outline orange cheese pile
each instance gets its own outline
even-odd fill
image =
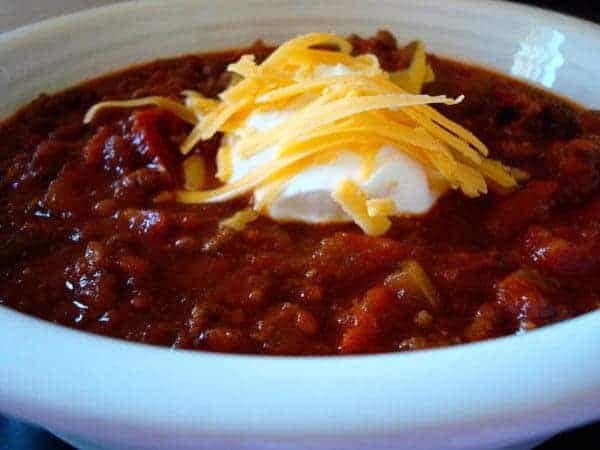
[[[516,186],[516,180],[510,170],[499,162],[487,158],[488,148],[470,132],[432,108],[431,104],[453,105],[463,100],[419,94],[423,84],[433,79],[434,73],[427,64],[423,45],[418,43],[410,66],[405,70],[389,74],[381,69],[375,55],[352,56],[350,42],[333,34],[313,33],[287,41],[259,65],[253,55],[245,55],[227,68],[241,80],[221,93],[217,100],[209,99],[194,91],[184,91],[184,103],[161,97],[99,103],[88,111],[84,121],[89,123],[100,109],[112,107],[137,107],[151,104],[167,109],[194,126],[181,148],[182,154],[188,154],[199,141],[209,139],[217,133],[231,133],[241,127],[252,113],[288,108],[290,104],[301,104],[289,118],[273,128],[244,135],[236,144],[236,151],[244,158],[250,158],[268,148],[278,147],[277,157],[231,183],[232,164],[231,149],[224,144],[217,155],[218,178],[225,183],[214,190],[201,190],[202,180],[186,180],[186,190],[176,192],[176,200],[186,203],[218,202],[249,194],[266,183],[283,182],[314,161],[336,152],[340,148],[351,149],[364,156],[365,176],[369,175],[369,164],[374,150],[386,145],[394,146],[442,178],[451,188],[458,189],[471,198],[487,192],[489,182],[505,188]],[[390,225],[389,215],[395,215],[393,200],[385,198],[368,199],[356,184],[348,178],[331,195],[345,213],[369,235],[385,234]],[[321,65],[332,66],[341,65],[349,71],[341,75],[315,76],[316,72]],[[204,173],[202,163],[196,160],[187,164],[185,173],[199,178]],[[277,189],[272,189],[272,197],[277,195]],[[260,211],[259,205],[254,205],[255,210]]]

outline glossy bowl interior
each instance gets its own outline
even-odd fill
[[[46,323],[0,306],[0,410],[42,425],[86,448],[153,448],[260,449],[366,448],[449,448],[495,448],[539,439],[564,428],[600,417],[600,311],[522,335],[438,350],[368,356],[309,358],[240,356],[169,350],[95,336]],[[369,35],[381,28],[391,29],[402,42],[420,37],[432,52],[486,66],[527,79],[591,107],[600,107],[600,92],[597,75],[600,71],[600,27],[564,16],[502,2],[456,0],[452,2],[392,1],[316,1],[276,2],[253,0],[244,2],[178,0],[167,2],[135,2],[93,10],[40,23],[0,36],[0,118],[45,91],[53,91],[91,77],[154,58],[247,45],[260,36],[269,42],[280,42],[299,33],[320,30]]]

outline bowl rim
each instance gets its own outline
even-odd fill
[[[122,14],[153,3],[158,4],[162,0],[128,0],[126,1],[90,8],[40,20],[17,27],[0,33],[0,47],[4,46],[15,39],[24,38],[31,34],[51,32],[57,28],[69,25],[75,21],[84,21],[92,18],[96,20],[99,16],[108,15]],[[480,5],[485,8],[509,9],[526,14],[534,14],[543,19],[559,22],[566,26],[580,29],[585,27],[587,31],[600,32],[600,24],[577,16],[571,15],[536,5],[530,5],[504,0],[453,0],[457,7]],[[174,3],[190,3],[186,0],[170,0]],[[221,0],[226,3],[235,4],[237,0]],[[425,0],[434,4],[436,0]]]
[[[456,430],[475,421],[489,424],[504,423],[507,437],[518,434],[519,424],[511,422],[512,412],[535,412],[540,418],[530,427],[540,433],[556,425],[555,411],[564,413],[560,423],[566,426],[597,418],[600,405],[600,348],[585,344],[600,337],[600,310],[518,336],[514,335],[458,346],[404,353],[385,353],[370,355],[303,357],[222,354],[157,347],[92,334],[40,320],[0,305],[0,380],[0,409],[55,429],[69,431],[72,423],[94,435],[93,423],[120,423],[136,437],[150,425],[160,432],[177,429],[190,436],[199,433],[218,436],[235,430],[249,436],[327,436],[332,428],[343,431],[347,437],[392,433],[407,429],[434,430],[438,427]],[[23,41],[40,39],[72,25],[134,12],[148,5],[146,1],[136,0],[86,10],[28,25],[0,34],[0,48],[23,45]],[[600,35],[600,25],[536,7],[493,0],[474,1],[455,0],[449,8],[482,7],[508,9],[521,14],[534,14],[542,20]],[[209,402],[216,417],[211,418],[187,408],[188,418],[176,413],[173,405],[182,405],[186,395],[210,395],[213,391],[246,394],[236,413],[231,410],[236,404],[229,398],[220,403]],[[391,402],[407,395],[398,387],[416,388],[428,383],[432,392],[415,392],[408,398],[414,402],[427,402],[434,393],[442,399],[431,403],[442,409],[433,412],[426,406],[415,409],[425,415],[412,417]],[[137,382],[144,393],[176,383],[186,388],[172,401],[132,396],[123,388],[135,388]],[[368,407],[378,401],[381,410],[370,416],[360,413],[353,419],[333,417],[324,400],[349,408]],[[529,385],[518,387],[523,372],[562,383],[550,392]],[[245,424],[239,420],[255,410],[285,411],[287,405],[290,410],[266,424],[257,419]],[[105,398],[93,389],[116,374],[121,384],[114,384],[116,394]],[[376,383],[391,395],[389,401],[369,397],[364,383]],[[500,371],[504,376],[487,380],[482,387],[460,385],[460,380],[476,381],[490,370]],[[198,378],[208,370],[202,361],[210,363],[211,379],[219,381],[214,387],[198,386]],[[504,383],[515,385],[506,397],[485,394],[484,389],[500,389]],[[482,396],[480,405],[460,405],[461,396],[473,398],[470,389]],[[366,397],[341,398],[339,391],[353,387]],[[311,399],[324,410],[311,409],[306,395],[319,391],[324,399]],[[242,368],[254,377],[255,383],[247,380],[239,386],[240,379],[233,377]],[[135,381],[141,366],[153,373],[154,377]],[[420,380],[387,373],[408,368],[411,376],[422,376]],[[285,401],[267,396],[272,390],[288,392]],[[78,355],[77,373],[72,375],[73,361],[68,355]],[[574,365],[573,379],[565,378],[565,368]],[[533,364],[533,357],[543,360],[550,357],[552,364]],[[458,403],[453,407],[443,408],[443,401]],[[564,345],[567,341],[578,347],[576,352]],[[454,373],[451,367],[458,362],[463,366]],[[64,358],[51,352],[63,348]],[[82,400],[73,400],[77,392],[84,394]],[[321,423],[311,423],[310,417],[320,418]],[[448,393],[448,386],[455,386],[456,393]],[[582,406],[573,410],[574,399]],[[289,379],[295,380],[294,390],[290,387]],[[508,360],[513,366],[502,368]],[[436,374],[438,363],[443,368]],[[438,384],[446,379],[449,385]],[[189,0],[175,0],[183,4]]]

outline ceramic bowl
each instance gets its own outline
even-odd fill
[[[80,448],[95,449],[393,449],[441,449],[524,448],[561,430],[600,418],[600,311],[521,335],[443,349],[368,356],[303,358],[223,355],[158,348],[91,335],[52,324],[0,307],[0,411],[45,427]],[[311,30],[369,35],[384,27],[394,32],[401,41],[423,39],[432,52],[489,67],[526,79],[591,107],[600,108],[600,58],[600,28],[592,24],[545,11],[502,2],[456,0],[449,2],[410,0],[316,1],[272,2],[267,0],[227,1],[176,0],[167,2],[134,2],[92,10],[39,23],[0,36],[0,116],[5,116],[42,92],[50,92],[115,69],[161,57],[247,45],[259,37],[274,43]]]

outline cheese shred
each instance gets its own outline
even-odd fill
[[[151,96],[137,99],[121,101],[107,101],[98,103],[88,110],[83,121],[85,125],[92,122],[98,113],[102,110],[112,108],[135,108],[145,106],[156,106],[168,110],[183,120],[193,125],[197,123],[197,118],[193,110],[188,109],[186,106],[174,100],[168,98],[157,96]]]
[[[207,177],[205,163],[203,157],[200,155],[190,155],[183,163],[184,184],[185,190],[196,190],[204,188]]]
[[[392,199],[386,198],[374,198],[366,201],[367,212],[370,217],[387,216],[393,215],[396,211],[395,203]]]
[[[332,194],[333,198],[343,210],[347,214],[351,217],[356,224],[367,234],[376,236],[384,234],[389,228],[391,224],[390,220],[384,216],[372,216],[368,214],[367,200],[366,196],[352,180],[343,180]]]
[[[221,221],[219,226],[222,227],[229,228],[236,231],[240,231],[244,229],[248,224],[258,218],[258,213],[251,208],[246,208],[242,210],[235,213],[230,217]]]

